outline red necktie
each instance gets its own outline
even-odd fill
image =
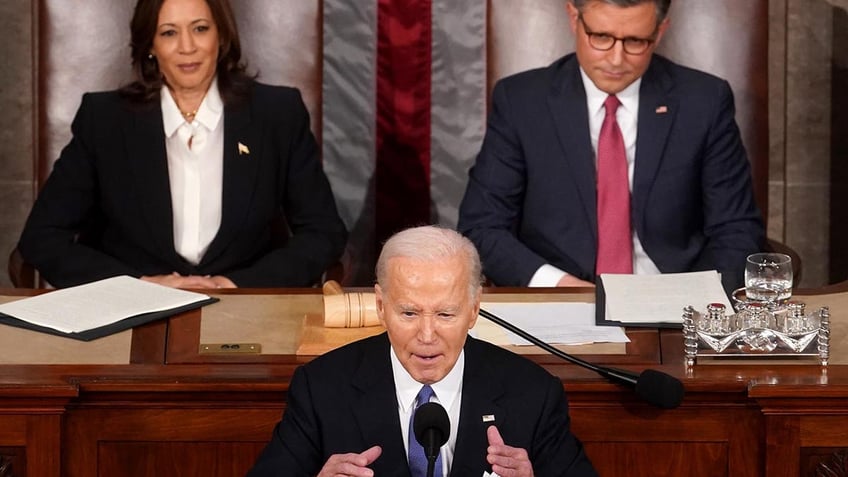
[[[606,114],[600,131],[597,154],[597,198],[598,242],[596,274],[607,273],[632,273],[632,242],[630,220],[630,193],[628,179],[628,169],[625,148],[622,134],[616,120],[616,111],[621,102],[611,94],[604,103]]]

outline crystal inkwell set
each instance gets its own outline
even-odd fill
[[[803,302],[792,299],[792,288],[793,276],[791,258],[787,255],[775,253],[756,253],[747,258],[745,274],[745,287],[737,290],[732,294],[733,310],[726,309],[725,305],[718,303],[708,304],[704,310],[697,310],[690,305],[685,308],[683,314],[684,347],[687,365],[691,366],[701,359],[720,360],[727,358],[795,360],[802,361],[806,360],[826,366],[829,355],[830,315],[828,306],[810,311]]]

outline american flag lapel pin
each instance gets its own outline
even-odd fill
[[[660,105],[662,106],[658,106],[655,111],[656,114],[664,114],[668,112],[668,107],[665,105]]]
[[[239,155],[249,155],[250,153],[249,148],[244,144],[240,142],[238,142],[238,151]]]
[[[492,414],[487,414],[482,416],[482,422],[486,423],[495,421],[495,416]]]

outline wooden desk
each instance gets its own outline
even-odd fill
[[[205,323],[201,312],[192,312],[134,330],[128,342],[129,364],[0,365],[0,459],[12,465],[12,472],[0,476],[166,476],[175,475],[242,476],[264,445],[283,411],[288,383],[296,365],[311,358],[292,354],[206,355],[198,353],[200,342],[220,339],[223,327]],[[631,390],[608,383],[590,372],[543,355],[531,357],[563,380],[569,396],[574,431],[581,439],[601,476],[813,476],[820,462],[835,462],[848,443],[848,365],[836,364],[823,371],[819,366],[704,365],[687,371],[682,358],[682,337],[678,331],[631,330],[627,354],[585,355],[586,359],[636,370],[652,367],[681,378],[686,388],[686,399],[678,410],[657,410],[639,401]],[[271,295],[275,304],[269,318],[277,317],[281,331],[273,346],[292,346],[297,340],[284,331],[310,313],[320,313],[320,296],[312,290],[291,290],[281,297]],[[229,310],[211,321],[233,319],[227,338],[248,339],[254,331]],[[840,310],[848,308],[848,293],[808,298],[811,305],[817,300],[830,303],[834,322],[842,319]],[[557,299],[570,300],[576,297],[556,294]],[[512,298],[499,293],[495,299]]]

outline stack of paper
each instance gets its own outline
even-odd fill
[[[722,287],[720,276],[716,271],[648,275],[618,274],[602,274],[598,289],[598,324],[604,324],[634,326],[681,326],[684,307],[691,305],[697,309],[705,309],[709,303],[723,303],[730,314],[732,308]]]
[[[206,295],[163,286],[126,276],[119,276],[75,287],[58,290],[0,305],[0,323],[36,330],[86,341],[111,334],[158,319],[218,301]]]
[[[549,344],[565,344],[572,345],[604,342],[619,343],[626,343],[630,341],[621,328],[602,327],[595,324],[595,305],[590,303],[568,303],[548,302],[546,303],[483,303],[481,307],[488,311]],[[481,317],[471,331],[474,336],[496,344],[530,345],[531,343]]]

